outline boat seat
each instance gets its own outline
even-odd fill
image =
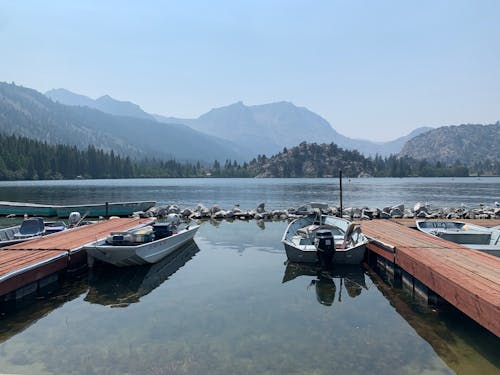
[[[44,222],[42,218],[31,218],[29,219],[25,219],[22,223],[19,230],[19,234],[15,236],[17,236],[21,237],[22,236],[34,236],[41,235],[45,233],[45,227]]]
[[[320,228],[320,226],[315,224],[313,224],[297,229],[297,234],[304,236],[308,236],[313,232],[319,228]]]

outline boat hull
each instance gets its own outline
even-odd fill
[[[156,263],[192,239],[200,226],[194,226],[191,228],[174,235],[158,240],[135,246],[119,246],[103,245],[86,246],[88,257],[120,267],[149,264]]]
[[[135,212],[146,211],[157,204],[153,201],[140,201],[138,202],[119,202],[104,204],[76,205],[62,206],[56,207],[56,216],[61,217],[68,217],[71,212],[78,212],[82,215],[85,215],[89,217],[108,216],[129,216]]]
[[[31,203],[17,202],[10,202],[4,201],[0,203],[0,215],[10,215],[12,214],[20,216],[26,215],[31,216],[40,216],[49,217],[56,216],[56,206],[50,205],[44,205]]]
[[[341,249],[337,249],[332,259],[333,264],[355,265],[363,262],[365,254],[366,246],[364,243],[346,250]],[[283,241],[287,257],[291,262],[306,263],[314,264],[319,262],[319,259],[317,255],[317,251],[307,250],[300,249],[289,242]]]

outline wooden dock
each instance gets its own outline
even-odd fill
[[[149,223],[152,219],[128,218],[117,218],[64,231],[13,245],[0,249],[0,298],[14,292],[15,294],[12,298],[16,299],[32,293],[44,285],[45,281],[49,283],[55,275],[61,271],[80,267],[86,264],[86,253],[81,248],[87,244],[106,237],[112,231],[124,231],[139,225]]]
[[[362,232],[372,241],[368,246],[368,250],[385,259],[409,274],[498,337],[500,337],[500,258],[496,257],[438,238],[433,237],[426,234],[389,220],[361,221]]]

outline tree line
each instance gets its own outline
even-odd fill
[[[356,151],[344,150],[333,144],[302,143],[298,146],[289,149],[285,148],[279,153],[270,157],[259,155],[249,162],[240,163],[234,160],[226,160],[222,163],[216,160],[212,164],[185,162],[174,160],[161,160],[153,159],[135,160],[115,154],[113,150],[107,151],[91,146],[84,150],[79,150],[76,146],[54,145],[14,135],[0,135],[0,180],[76,179],[81,178],[152,178],[209,177],[335,177],[341,169],[346,177],[370,176],[377,177],[430,177],[445,176],[454,177],[474,175],[500,175],[500,161],[489,161],[470,167],[464,166],[457,162],[453,165],[444,165],[440,162],[432,163],[428,161],[396,156],[367,158]]]

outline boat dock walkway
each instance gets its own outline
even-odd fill
[[[435,293],[500,338],[500,258],[489,255],[439,238],[435,238],[426,234],[389,220],[361,221],[362,232],[372,241],[367,245],[368,250],[380,256],[421,282]]]
[[[152,219],[128,218],[117,218],[75,228],[2,248],[0,250],[0,299],[5,300],[8,293],[14,293],[6,299],[18,299],[37,290],[57,278],[57,273],[64,270],[75,269],[86,264],[86,256],[85,251],[81,251],[83,246],[96,240],[104,238],[112,231],[124,231],[140,225],[149,223]]]

